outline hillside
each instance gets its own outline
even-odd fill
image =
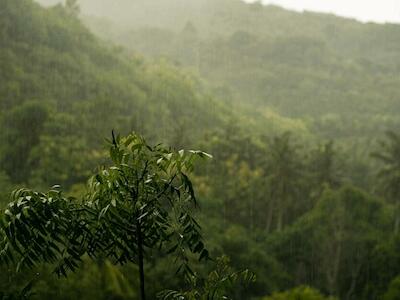
[[[95,164],[96,159],[78,155],[87,148],[84,153],[96,153],[96,157],[102,156],[97,152],[103,145],[102,138],[109,135],[111,129],[124,133],[134,130],[139,132],[151,140],[167,142],[177,147],[195,145],[208,132],[217,130],[233,120],[242,124],[245,131],[261,134],[286,130],[295,131],[304,136],[309,136],[308,123],[297,119],[285,118],[269,108],[257,110],[246,104],[232,102],[230,98],[212,91],[206,83],[193,72],[178,67],[165,60],[150,61],[138,53],[134,54],[120,47],[108,45],[85,28],[74,9],[58,5],[45,9],[30,0],[4,0],[0,7],[5,12],[0,21],[0,63],[2,67],[0,71],[0,96],[2,109],[0,119],[4,127],[1,138],[5,141],[0,147],[0,156],[1,167],[14,182],[42,182],[49,184],[54,181],[69,185],[84,180],[84,175],[73,181],[66,180],[72,172],[82,174]],[[63,162],[58,169],[50,170],[52,156],[57,150],[56,139],[60,144],[62,137],[69,140],[66,150],[57,153],[58,161]],[[21,135],[31,141],[29,148],[18,141]],[[30,122],[32,131],[28,134],[24,131]],[[77,157],[67,159],[67,154],[72,151]],[[48,157],[38,157],[41,153],[46,153]],[[33,175],[34,170],[42,173]],[[27,157],[20,161],[19,156]]]
[[[205,208],[212,207],[220,201],[207,196],[217,185],[217,180],[208,177],[208,173],[223,180],[229,172],[225,169],[228,160],[240,151],[242,157],[254,161],[253,152],[260,148],[255,143],[260,134],[290,130],[302,136],[310,136],[307,127],[301,120],[284,118],[272,110],[257,111],[211,95],[200,78],[163,60],[151,62],[140,56],[100,40],[87,29],[78,18],[75,7],[60,5],[46,9],[31,0],[5,0],[0,2],[0,125],[0,220],[3,222],[11,190],[17,187],[29,187],[44,191],[55,184],[61,185],[68,195],[84,195],[85,183],[95,168],[107,163],[103,139],[109,137],[112,129],[124,134],[132,130],[138,131],[153,143],[165,142],[174,147],[191,147],[200,145],[222,159],[215,166],[201,169],[197,175],[202,197],[207,198]],[[131,299],[138,282],[129,275],[129,283],[121,273],[137,272],[132,264],[125,269],[83,262],[83,270],[65,280],[59,280],[49,272],[51,266],[47,265],[31,271],[15,272],[15,266],[4,267],[1,259],[0,290],[0,299],[5,293],[19,291],[34,277],[34,299],[108,299],[108,293],[117,299]],[[152,276],[157,279],[149,283],[150,299],[154,299],[156,293],[165,288],[177,286],[176,274],[165,275],[171,268],[162,261],[151,268]],[[223,246],[218,241],[222,232],[210,237],[210,247],[220,253]],[[210,213],[210,218],[202,216],[207,222],[205,231],[211,233],[222,224],[216,216],[216,227],[207,225],[214,217]],[[266,274],[254,293],[262,295],[271,290],[263,287],[270,275]],[[264,266],[277,263],[267,254],[263,254]],[[98,276],[111,280],[99,288]],[[245,263],[237,260],[234,264],[241,268]],[[0,247],[4,246],[4,236],[0,236]],[[226,178],[226,184],[237,184]],[[236,292],[242,295],[247,291],[241,290]]]
[[[315,132],[324,137],[333,138],[375,137],[387,129],[399,126],[398,118],[400,85],[398,74],[400,67],[400,53],[399,48],[400,26],[391,24],[381,25],[371,23],[365,24],[331,15],[312,13],[296,13],[273,6],[263,6],[259,3],[247,4],[239,0],[207,0],[119,1],[117,6],[108,0],[100,1],[80,0],[84,22],[98,35],[150,57],[165,57],[200,74],[213,88],[215,94],[236,102],[249,104],[255,109],[269,107],[285,116],[306,119],[310,121]]]
[[[121,49],[107,46],[86,29],[70,10],[61,6],[45,9],[29,0],[5,0],[0,3],[1,16],[0,21],[0,91],[1,109],[0,118],[3,129],[1,133],[0,160],[1,169],[15,182],[58,182],[69,185],[83,179],[89,166],[93,165],[93,155],[82,157],[81,152],[89,153],[102,148],[104,139],[113,129],[123,133],[136,130],[157,141],[169,141],[177,145],[191,144],[208,129],[221,124],[230,115],[229,110],[208,95],[198,79],[166,63],[152,64],[137,56],[123,54]],[[72,173],[81,174],[72,182],[67,179]],[[57,170],[51,160],[60,162]],[[182,133],[190,127],[190,136]],[[32,172],[41,172],[34,177]],[[74,157],[67,157],[71,152]],[[68,139],[68,143],[61,142]]]

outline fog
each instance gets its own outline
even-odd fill
[[[400,2],[393,0],[372,0],[368,1],[356,0],[331,0],[325,1],[303,0],[266,0],[262,2],[266,5],[275,5],[283,7],[287,9],[299,11],[309,11],[326,13],[356,19],[363,22],[396,23],[400,23]],[[98,14],[102,16],[106,16],[110,14],[109,7],[106,3],[111,1],[104,0],[93,2],[86,0],[80,2],[85,13],[92,14]],[[111,5],[115,10],[119,10],[122,15],[125,11],[127,2],[119,1],[113,1]],[[54,5],[63,1],[57,0],[36,0],[40,3],[47,5]],[[182,2],[182,9],[191,4],[187,2]],[[135,1],[129,1],[130,5],[134,6]],[[248,0],[247,3],[254,3],[254,0]],[[157,7],[157,2],[154,3]]]
[[[273,4],[282,6],[286,8],[301,11],[307,10],[309,11],[324,12],[357,19],[366,22],[375,22],[386,23],[384,22],[396,23],[400,23],[400,3],[395,0],[386,0],[382,1],[374,0],[367,1],[357,0],[331,0],[325,1],[303,0],[299,1],[289,0],[274,0],[270,1],[266,0],[264,4]]]

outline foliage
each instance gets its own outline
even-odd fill
[[[255,275],[247,270],[236,272],[235,273],[229,265],[229,259],[226,257],[219,257],[216,261],[216,269],[208,274],[209,275],[199,283],[199,279],[195,277],[192,277],[192,290],[183,292],[168,290],[161,292],[158,296],[159,298],[164,300],[183,299],[193,300],[208,299],[212,300],[223,299],[233,299],[227,296],[228,291],[236,286],[241,281],[243,285],[248,285],[255,281]]]
[[[188,264],[188,251],[199,254],[199,260],[208,259],[209,255],[203,244],[199,225],[191,214],[191,208],[197,204],[192,184],[185,172],[192,171],[195,157],[206,157],[210,155],[200,151],[173,151],[159,145],[151,147],[138,135],[131,134],[125,138],[113,137],[110,148],[110,155],[113,165],[103,169],[89,181],[89,193],[82,202],[69,198],[64,198],[56,186],[46,194],[24,189],[14,191],[3,216],[0,230],[2,239],[0,257],[4,263],[17,262],[17,271],[24,266],[32,268],[39,263],[56,263],[56,273],[66,276],[68,270],[75,272],[85,253],[92,258],[101,257],[110,259],[116,264],[135,263],[139,265],[142,288],[144,288],[143,258],[146,250],[169,248],[167,254],[175,254],[182,263],[178,270],[187,276],[194,274]]]
[[[399,277],[395,277],[397,278],[393,279],[389,286],[388,290],[384,295],[382,299],[385,300],[395,300],[400,298],[400,281]]]
[[[371,197],[356,189],[349,187],[344,187],[335,192],[328,190],[322,195],[314,209],[299,219],[294,225],[281,235],[275,235],[270,241],[276,254],[286,265],[291,267],[296,282],[314,286],[325,292],[342,297],[359,297],[356,293],[363,293],[355,287],[368,284],[368,279],[365,275],[364,270],[369,267],[374,248],[379,246],[381,236],[388,236],[388,224],[383,203]],[[379,253],[374,253],[376,258],[381,257]],[[314,253],[310,259],[307,253]]]
[[[380,171],[379,169],[378,177],[380,180],[380,187],[383,191],[383,193],[390,202],[394,203],[395,207],[395,212],[396,216],[394,226],[394,231],[396,235],[400,228],[400,204],[399,200],[400,195],[400,191],[399,187],[400,183],[400,137],[395,133],[391,131],[386,132],[387,140],[380,143],[381,148],[379,152],[376,152],[372,154],[375,158],[381,161],[382,165]]]
[[[312,288],[305,286],[300,286],[302,287],[298,287],[286,292],[276,293],[270,296],[263,298],[265,300],[334,300],[335,298],[330,297],[326,297],[324,296],[316,290]]]
[[[270,193],[270,203],[268,209],[269,214],[266,226],[268,232],[272,225],[273,212],[277,211],[276,222],[276,228],[278,231],[282,230],[284,223],[288,223],[285,219],[285,214],[290,208],[290,203],[294,204],[294,199],[299,193],[299,182],[302,178],[301,170],[302,170],[301,160],[298,153],[298,146],[292,143],[290,133],[286,132],[280,136],[275,136],[269,143],[269,156],[267,159],[265,168],[269,170],[269,174],[266,176],[266,180]]]
[[[4,142],[2,145],[0,160],[4,170],[14,182],[21,182],[28,179],[29,173],[29,160],[20,158],[29,156],[29,150],[35,147],[39,142],[41,132],[49,114],[48,108],[43,104],[39,102],[25,102],[25,103],[8,111],[2,120],[2,128],[4,129],[1,133],[1,137]]]
[[[1,220],[1,253],[0,257],[2,262],[9,264],[13,262],[17,263],[17,271],[22,267],[27,266],[33,268],[37,262],[50,262],[54,263],[60,261],[59,271],[65,275],[65,270],[64,263],[69,269],[73,270],[77,267],[76,260],[80,260],[80,256],[83,255],[82,249],[82,245],[85,241],[83,235],[86,223],[81,223],[78,204],[71,199],[64,198],[59,190],[55,187],[46,193],[40,193],[25,189],[15,190],[11,196],[11,201],[5,210]]]
[[[73,16],[77,16],[78,15],[80,10],[78,2],[78,0],[66,0],[65,6],[67,11]]]
[[[400,184],[400,136],[394,132],[388,131],[386,134],[386,140],[381,141],[380,144],[381,147],[380,151],[375,152],[371,155],[382,163],[382,167],[379,171],[378,176],[381,180],[382,189],[389,199],[392,199],[392,201],[397,201],[400,196],[399,182]]]
[[[222,123],[223,116],[230,115],[229,109],[206,93],[198,79],[168,63],[151,63],[136,55],[125,55],[115,47],[110,47],[98,39],[82,25],[79,19],[70,16],[67,7],[58,5],[50,9],[43,9],[31,0],[8,0],[0,2],[1,20],[0,79],[2,83],[0,90],[1,107],[0,122],[3,129],[1,133],[0,160],[1,167],[14,182],[26,184],[34,177],[33,185],[50,186],[57,182],[67,188],[78,181],[82,182],[94,166],[104,161],[104,155],[91,155],[102,150],[102,137],[109,133],[112,127],[124,134],[136,129],[153,141],[171,142],[175,138],[177,146],[189,146],[202,135],[203,129],[217,126]],[[183,133],[187,127],[195,128],[181,141],[175,131],[181,128]],[[91,156],[84,161],[78,158],[84,151]],[[209,105],[217,108],[218,114],[208,110]],[[75,155],[69,162],[64,153]],[[60,140],[69,139],[62,147]],[[38,156],[44,150],[48,155]],[[195,124],[205,124],[201,129]],[[182,119],[178,126],[175,119]]]
[[[90,180],[88,195],[85,200],[89,208],[89,212],[95,216],[90,226],[95,238],[89,245],[91,252],[95,253],[99,250],[116,263],[124,264],[128,261],[137,262],[140,248],[148,249],[169,247],[168,254],[176,254],[177,258],[182,260],[182,265],[178,268],[184,272],[192,273],[188,265],[187,251],[198,253],[200,259],[208,259],[208,253],[201,240],[200,227],[191,214],[191,209],[197,204],[192,184],[185,172],[192,172],[194,159],[198,157],[206,157],[210,155],[200,151],[189,151],[181,150],[177,152],[159,145],[152,147],[147,144],[142,137],[135,135],[130,135],[125,138],[113,137],[110,153],[112,161],[112,166],[102,170]]]

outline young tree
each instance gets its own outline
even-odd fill
[[[84,253],[94,259],[98,257],[107,258],[116,264],[135,263],[139,266],[140,289],[141,299],[145,300],[144,263],[146,253],[154,249],[168,249],[167,254],[174,254],[181,262],[179,269],[186,277],[193,274],[189,266],[188,252],[197,253],[200,260],[208,258],[208,253],[203,244],[199,226],[191,212],[196,205],[196,200],[192,184],[187,173],[193,170],[193,164],[196,157],[208,157],[209,155],[200,151],[175,151],[159,145],[149,146],[142,137],[132,134],[124,138],[117,137],[113,135],[110,145],[111,166],[103,168],[89,180],[87,195],[80,201],[63,197],[57,186],[46,194],[24,189],[16,190],[12,195],[12,200],[3,214],[0,230],[0,257],[5,263],[17,262],[17,269],[23,266],[32,267],[36,264],[45,262],[56,263],[56,273],[66,276],[68,270],[74,271],[78,266]]]

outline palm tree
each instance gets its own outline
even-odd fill
[[[340,187],[342,180],[342,176],[339,164],[337,151],[336,150],[333,141],[329,141],[321,145],[311,153],[310,167],[311,177],[315,188],[314,195],[317,199],[321,194],[325,187],[333,189]]]
[[[66,0],[65,5],[66,8],[69,14],[73,16],[78,16],[80,11],[80,7],[78,1],[79,0]]]

